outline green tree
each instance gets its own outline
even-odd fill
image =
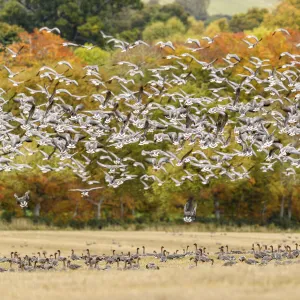
[[[15,25],[10,25],[6,23],[0,22],[0,44],[4,45],[5,46],[17,41],[19,41],[19,37],[18,34],[24,30],[20,27]]]
[[[229,22],[229,25],[230,31],[235,32],[242,32],[246,30],[252,30],[252,29],[260,26],[264,19],[264,16],[268,13],[267,9],[251,8],[253,9],[249,9],[247,13],[235,14]]]
[[[141,0],[116,0],[112,1],[102,0],[88,0],[90,1],[80,0],[76,1],[70,0],[54,0],[50,1],[38,0],[0,0],[0,6],[1,10],[0,19],[5,22],[18,25],[29,31],[33,30],[33,28],[45,26],[52,27],[56,26],[60,28],[62,32],[62,36],[70,40],[82,42],[90,41],[95,37],[95,29],[98,37],[100,28],[106,28],[102,25],[105,24],[117,14],[125,8],[129,7],[133,9],[140,9],[143,7]]]
[[[152,24],[147,27],[146,28],[143,32],[143,38],[148,41],[154,41],[158,39],[165,39],[175,34],[183,34],[186,30],[184,25],[178,18],[174,17],[165,22],[165,23],[159,21]]]

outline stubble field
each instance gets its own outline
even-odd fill
[[[21,256],[38,254],[37,252],[47,251],[46,257],[60,249],[63,256],[71,255],[70,249],[74,249],[77,255],[81,255],[89,247],[91,254],[106,254],[111,255],[113,249],[118,253],[136,252],[136,248],[146,246],[146,252],[160,251],[162,245],[171,253],[177,250],[181,253],[186,246],[190,244],[190,250],[194,250],[193,244],[197,243],[199,247],[206,247],[210,257],[215,258],[215,263],[212,267],[209,263],[198,264],[197,268],[189,269],[190,262],[189,258],[170,260],[164,263],[153,257],[141,258],[141,269],[135,270],[118,271],[114,264],[111,271],[88,270],[86,266],[79,270],[56,271],[16,272],[12,273],[8,272],[0,273],[0,287],[1,299],[9,300],[28,299],[34,300],[69,299],[169,299],[255,299],[298,299],[300,294],[300,265],[275,266],[273,262],[266,266],[254,265],[248,265],[240,262],[232,267],[222,267],[223,262],[217,260],[215,253],[221,245],[229,245],[229,249],[240,249],[250,250],[253,243],[258,243],[277,246],[277,244],[289,245],[294,249],[294,243],[300,241],[300,234],[282,233],[231,233],[217,232],[213,233],[189,232],[157,232],[141,231],[137,232],[123,231],[105,231],[101,232],[91,231],[0,231],[0,257],[9,256],[11,251],[17,251]],[[146,270],[145,265],[149,262],[155,262],[161,270]],[[249,258],[254,256],[249,254]]]

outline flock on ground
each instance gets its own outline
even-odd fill
[[[92,190],[108,187],[117,188],[129,180],[139,180],[146,191],[154,183],[161,187],[167,180],[172,180],[177,187],[188,181],[198,181],[207,185],[212,178],[224,177],[231,181],[248,178],[252,167],[250,158],[255,158],[263,172],[272,172],[277,165],[284,165],[283,173],[287,176],[295,175],[300,166],[300,150],[299,145],[300,123],[299,43],[293,44],[290,51],[281,53],[276,66],[272,66],[269,59],[252,55],[251,51],[265,40],[249,35],[240,40],[241,46],[248,48],[249,57],[240,57],[234,53],[208,61],[201,61],[201,49],[210,50],[220,35],[198,39],[187,38],[185,53],[177,54],[176,45],[169,41],[160,41],[154,46],[140,40],[133,43],[128,43],[100,32],[107,43],[125,53],[126,60],[116,62],[115,66],[123,67],[121,72],[104,81],[99,65],[86,65],[82,67],[83,79],[74,78],[73,67],[67,60],[59,61],[50,66],[42,66],[32,81],[19,81],[19,72],[15,72],[4,65],[10,84],[10,91],[17,91],[8,99],[8,91],[0,87],[0,171],[8,172],[13,170],[30,172],[31,165],[17,162],[17,158],[35,155],[41,156],[44,163],[36,165],[44,173],[68,169],[82,179],[82,186],[70,191],[79,192],[86,198]],[[160,52],[165,63],[155,68],[148,68],[144,60],[133,64],[130,54],[131,50],[143,47],[155,49]],[[198,70],[204,70],[209,76],[208,89],[211,96],[202,96],[188,93],[189,82],[200,80]],[[274,45],[279,35],[287,41],[290,37],[290,31],[280,28],[273,32]],[[5,51],[13,60],[22,56],[23,47],[14,50],[6,46]],[[88,51],[94,47],[67,42],[62,42],[62,47],[85,47]],[[43,27],[40,34],[60,33],[59,29]],[[85,93],[77,94],[72,92],[84,84]],[[104,172],[104,182],[99,181],[99,169]],[[29,197],[17,201],[25,207]],[[235,75],[230,76],[238,67],[242,71]],[[83,102],[89,103],[89,110]],[[97,93],[89,93],[96,88]],[[177,168],[176,172],[168,172]],[[129,147],[134,145],[134,151]]]
[[[295,243],[295,250],[288,245],[283,246],[279,245],[274,249],[273,245],[267,246],[268,245],[253,244],[251,250],[229,250],[228,245],[219,247],[219,251],[215,253],[208,253],[205,247],[199,248],[195,242],[194,247],[194,251],[190,251],[188,246],[181,251],[177,250],[172,255],[162,246],[160,251],[146,252],[145,246],[142,246],[142,253],[139,252],[140,248],[137,248],[136,253],[118,254],[113,249],[111,255],[101,254],[92,254],[88,248],[81,255],[77,255],[72,248],[70,255],[63,256],[59,249],[54,254],[47,255],[46,251],[40,252],[32,256],[28,255],[22,256],[17,252],[11,252],[10,257],[0,257],[0,263],[9,264],[9,268],[0,267],[0,272],[5,272],[26,271],[30,272],[39,270],[44,271],[58,271],[75,270],[79,269],[104,271],[111,270],[136,270],[143,269],[158,270],[161,268],[167,268],[170,261],[182,260],[186,257],[185,264],[177,264],[177,266],[185,266],[190,269],[195,268],[200,264],[206,263],[213,265],[216,260],[221,262],[220,266],[232,266],[243,263],[251,265],[265,266],[273,261],[275,265],[288,265],[300,263],[299,257],[298,243]]]

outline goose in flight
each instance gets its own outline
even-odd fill
[[[22,50],[24,48],[24,44],[23,46],[21,46],[19,50],[16,52],[13,50],[7,47],[5,49],[10,53],[12,58],[16,58]]]
[[[56,27],[55,27],[51,29],[47,27],[43,27],[39,29],[40,32],[45,31],[49,32],[47,33],[57,32],[59,35],[61,33],[59,29]]]
[[[27,207],[28,205],[29,199],[29,195],[30,191],[28,190],[23,196],[19,197],[18,198],[17,194],[14,194],[14,196],[16,199],[18,204],[19,204],[21,208]]]
[[[184,207],[184,216],[183,220],[188,223],[189,223],[195,220],[196,214],[197,205],[194,201],[194,198],[192,197],[190,197]]]
[[[258,39],[256,36],[252,35],[249,35],[245,37],[247,38],[242,40],[247,44],[249,49],[251,49],[255,47],[262,39],[263,38]],[[253,43],[245,39],[255,40],[255,42]]]
[[[289,37],[290,35],[290,34],[287,30],[283,28],[278,28],[280,29],[276,29],[273,33],[272,35],[274,35],[278,32],[281,32],[287,34]]]
[[[81,192],[81,196],[83,197],[87,197],[89,196],[89,192],[93,190],[100,189],[104,187],[91,187],[93,188],[85,189],[71,189],[68,191],[77,191]]]
[[[168,47],[171,48],[174,52],[175,50],[175,48],[172,42],[171,41],[165,42],[160,41],[155,45],[159,45],[161,49],[162,48]]]

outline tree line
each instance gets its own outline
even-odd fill
[[[22,81],[33,77],[41,63],[49,66],[59,59],[68,59],[74,67],[75,74],[85,64],[106,65],[104,73],[107,78],[114,74],[114,61],[124,54],[106,45],[99,31],[101,30],[128,41],[133,41],[141,38],[153,43],[161,39],[168,40],[175,40],[178,48],[184,49],[187,37],[211,36],[221,33],[212,54],[204,51],[203,56],[208,59],[213,59],[208,55],[221,56],[231,48],[243,57],[243,49],[237,49],[234,40],[246,34],[253,34],[264,39],[265,48],[260,50],[268,53],[272,63],[276,63],[279,51],[288,51],[290,44],[284,44],[282,39],[278,38],[278,44],[274,45],[271,39],[273,30],[279,27],[288,28],[292,34],[290,43],[295,43],[300,38],[300,0],[282,0],[273,11],[254,8],[245,13],[232,16],[209,16],[205,13],[194,16],[179,3],[166,5],[152,4],[143,4],[140,0],[114,1],[99,0],[81,1],[57,0],[53,1],[31,0],[1,0],[0,5],[0,41],[3,51],[6,46],[13,44],[17,48],[23,45],[28,49],[21,59],[13,62],[7,58],[5,51],[0,52],[1,60],[16,70],[23,70],[26,66],[26,72],[22,73]],[[191,194],[198,202],[198,221],[233,222],[237,224],[300,224],[299,174],[292,177],[284,175],[285,165],[278,167],[272,172],[264,173],[259,167],[255,167],[255,160],[248,163],[254,166],[249,179],[234,182],[224,179],[214,179],[207,186],[197,182],[188,182],[177,188],[170,179],[162,188],[156,185],[146,192],[141,184],[126,183],[117,189],[108,188],[94,192],[90,198],[81,198],[80,194],[71,193],[67,190],[77,187],[80,181],[73,173],[67,171],[42,174],[37,168],[28,172],[0,172],[0,201],[3,218],[19,217],[23,216],[41,218],[55,224],[67,225],[71,222],[110,221],[116,220],[147,222],[163,221],[174,222],[180,220],[184,203]],[[194,70],[200,73],[203,82],[193,82],[189,87],[189,92],[201,95],[208,95],[208,77],[205,71]],[[31,201],[27,210],[22,210],[16,205],[13,193],[20,193],[27,190],[31,191]],[[86,44],[92,43],[98,46],[90,50],[79,48],[74,50],[58,47],[65,40]],[[44,35],[35,30],[43,26],[59,27],[62,33],[62,37],[52,34]],[[7,74],[1,69],[0,76],[5,88]],[[32,157],[27,157],[23,163],[30,164]],[[99,181],[103,180],[103,173],[99,172]],[[137,61],[141,54],[135,53]],[[51,45],[51,53],[46,49]],[[38,159],[44,159],[41,154]]]

